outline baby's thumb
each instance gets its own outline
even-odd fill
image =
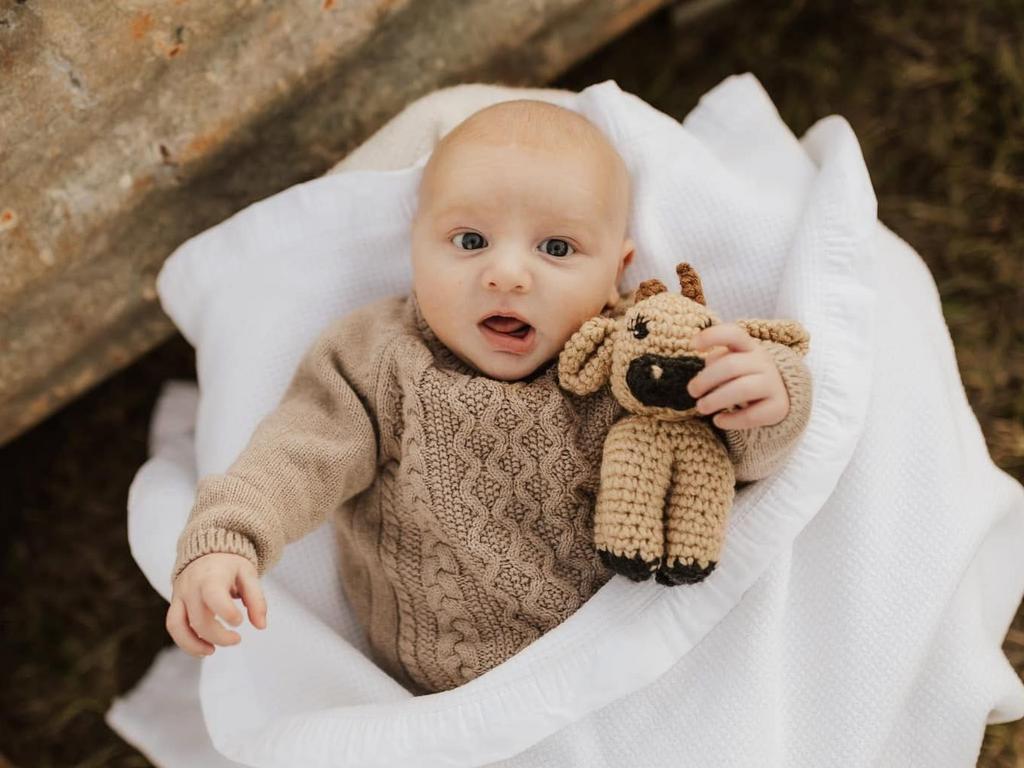
[[[240,595],[247,609],[250,623],[260,629],[266,628],[266,620],[267,608],[258,577],[252,569],[243,569],[238,574],[238,578]]]

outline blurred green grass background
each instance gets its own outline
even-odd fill
[[[976,413],[995,463],[1019,480],[1024,480],[1024,4],[1018,0],[942,3],[808,0],[804,2],[735,2],[688,26],[682,9],[665,8],[557,80],[553,85],[577,90],[608,78],[680,120],[703,93],[731,74],[751,70],[760,80],[797,136],[822,116],[838,112],[847,118],[859,137],[879,200],[879,218],[920,252],[936,279],[969,401]],[[0,686],[0,763],[28,767],[149,766],[148,761],[109,730],[102,718],[113,697],[131,688],[169,639],[164,630],[165,603],[147,584],[128,552],[125,527],[127,487],[145,458],[148,420],[161,383],[168,378],[195,378],[192,349],[178,336],[0,451],[3,545],[0,609],[4,640],[0,651],[6,683]],[[1024,766],[1024,721],[986,728],[979,766]],[[1024,612],[1019,611],[1003,647],[1018,673],[1024,675]]]

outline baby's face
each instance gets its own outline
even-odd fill
[[[629,190],[623,188],[624,165],[614,169],[606,152],[585,149],[569,150],[519,144],[500,145],[469,141],[448,149],[424,178],[412,234],[414,289],[424,318],[439,339],[461,359],[492,379],[521,380],[557,355],[579,325],[618,300],[618,281],[634,250],[625,234]],[[523,322],[488,317],[514,314]]]

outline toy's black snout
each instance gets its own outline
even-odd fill
[[[705,367],[704,359],[694,356],[672,357],[649,354],[645,354],[631,360],[626,375],[626,383],[635,398],[645,406],[666,407],[682,411],[693,408],[696,400],[690,396],[686,388],[691,379]]]

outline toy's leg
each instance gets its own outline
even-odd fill
[[[723,543],[727,519],[734,498],[734,474],[728,460],[722,461],[720,456],[701,456],[705,451],[699,451],[694,456],[692,443],[686,458],[673,462],[671,486],[667,501],[665,529],[665,556],[655,578],[658,582],[669,586],[697,583],[705,579],[715,569]],[[707,446],[713,452],[718,446]]]
[[[601,468],[601,479],[594,517],[594,542],[599,556],[608,568],[635,581],[647,580],[658,569],[664,550],[664,534],[663,530],[665,491],[670,477],[672,450],[666,436],[651,420],[627,417],[614,424],[606,439]]]

